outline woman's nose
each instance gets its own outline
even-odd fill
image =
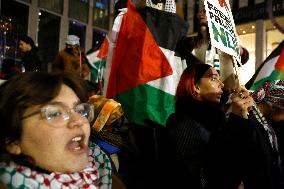
[[[67,124],[68,128],[80,127],[85,123],[89,121],[85,120],[87,119],[83,117],[79,114],[75,112],[70,112],[69,115],[69,119]]]
[[[224,86],[223,82],[219,79],[219,83],[221,88],[224,88]]]

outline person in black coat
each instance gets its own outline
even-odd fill
[[[230,148],[228,148],[227,164],[232,164],[227,170],[227,176],[226,180],[228,184],[227,187],[233,187],[231,184],[242,182],[245,189],[284,189],[283,167],[283,163],[281,168],[281,158],[283,158],[283,144],[284,96],[284,82],[279,80],[277,81],[266,82],[251,94],[256,103],[250,111],[248,116],[249,124],[243,124],[233,123],[228,131],[226,141]]]
[[[24,71],[26,72],[41,71],[42,61],[38,53],[38,48],[36,47],[34,42],[32,38],[28,36],[24,35],[24,36],[19,37],[19,50],[21,51],[22,55],[22,64],[24,68]]]
[[[216,188],[220,189],[225,187],[223,180],[225,176],[225,163],[224,150],[228,148],[224,142],[227,126],[235,122],[242,123],[247,123],[246,112],[253,105],[253,101],[248,92],[244,91],[243,94],[248,98],[242,98],[238,95],[233,96],[235,100],[232,104],[233,109],[227,121],[224,111],[220,107],[220,101],[223,91],[224,84],[220,80],[218,72],[208,64],[200,63],[199,64],[189,65],[184,71],[179,82],[176,93],[176,99],[175,112],[167,120],[167,139],[168,154],[164,157],[168,158],[169,178],[167,181],[175,181],[168,184],[169,188],[184,188],[184,186],[191,189]]]

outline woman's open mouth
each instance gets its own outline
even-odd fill
[[[87,146],[84,141],[85,136],[83,135],[80,135],[76,136],[73,138],[71,140],[67,145],[67,149],[73,152],[78,153],[82,153],[86,152]]]

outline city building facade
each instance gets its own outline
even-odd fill
[[[16,0],[0,0],[0,11],[1,15],[0,26],[0,55],[1,59],[7,57],[14,57],[16,60],[19,55],[17,51],[17,37],[22,34],[26,34],[33,38],[41,51],[41,54],[47,65],[51,62],[58,51],[64,48],[66,36],[69,34],[74,34],[80,37],[80,45],[87,51],[91,49],[95,49],[100,45],[113,23],[114,7],[116,0]],[[250,54],[249,62],[241,69],[242,83],[245,83],[253,74],[255,70],[278,44],[284,39],[284,35],[277,26],[279,25],[284,27],[284,0],[230,0],[230,3],[236,26],[236,30],[243,46],[247,48]],[[192,35],[197,32],[197,13],[205,0],[176,0],[177,8],[177,14],[189,23],[188,35]],[[146,0],[131,0],[138,5],[144,5]]]

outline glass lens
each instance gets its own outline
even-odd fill
[[[72,113],[69,108],[58,104],[51,104],[43,107],[41,111],[43,118],[45,118],[48,122],[49,124],[53,126],[60,127],[66,123],[66,121],[70,119],[70,112],[72,115]],[[85,118],[90,122],[92,121],[94,117],[94,113],[93,108],[92,106],[86,103],[80,103],[82,104],[78,104],[74,109],[74,112]]]
[[[61,125],[65,121],[69,119],[69,116],[67,112],[62,106],[54,105],[46,105],[42,110],[46,119],[50,124],[55,125]]]
[[[92,106],[86,103],[80,103],[82,104],[77,105],[74,110],[75,110],[75,112],[79,114],[83,117],[87,118],[89,120],[87,121],[92,121],[93,119],[93,110]]]

